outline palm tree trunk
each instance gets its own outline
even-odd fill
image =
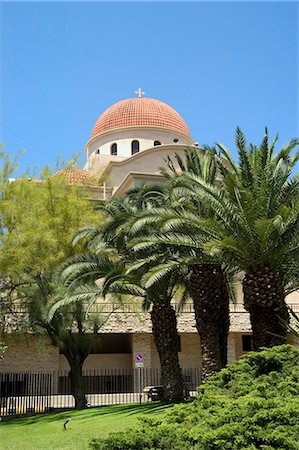
[[[265,266],[255,270],[248,271],[243,281],[244,305],[246,310],[249,311],[253,335],[253,346],[256,351],[261,347],[270,347],[285,343],[286,327],[282,324],[281,319],[289,324],[289,313],[285,301],[285,297],[282,283],[279,274],[272,271],[269,267]]]
[[[217,372],[227,364],[227,338],[229,330],[229,298],[225,278],[221,266],[217,265],[193,265],[190,280],[191,286],[191,295],[193,300],[197,330],[200,336],[202,359],[202,380],[204,381]]]
[[[163,299],[155,297],[151,313],[152,329],[155,343],[159,356],[161,368],[161,377],[164,390],[164,396],[165,400],[172,403],[181,402],[184,397],[182,375],[178,357],[179,345],[179,337],[177,329],[177,325],[176,314],[169,302]]]

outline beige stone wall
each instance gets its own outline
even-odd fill
[[[243,332],[245,333],[230,333],[228,337],[228,363],[230,363],[234,361],[244,354],[243,350],[242,341],[242,334],[250,334],[252,333],[247,333]]]
[[[178,330],[180,334],[185,333],[193,333],[197,332],[195,324],[195,320],[194,313],[188,313],[190,312],[186,313],[183,313],[177,316],[177,324]]]
[[[235,337],[235,333],[229,333],[228,337],[228,341],[227,350],[228,350],[227,355],[228,363],[230,363],[236,360],[236,348]]]
[[[201,360],[200,341],[199,337],[197,333],[189,333],[180,335],[181,341],[181,352],[179,352],[179,360],[182,368],[201,367]],[[145,360],[144,367],[146,368],[150,367],[159,368],[160,367],[159,356],[155,345],[153,336],[149,334],[144,333],[144,334],[133,335],[133,355],[138,352],[142,352],[145,356]]]
[[[230,316],[230,332],[236,333],[237,332],[247,333],[251,331],[251,326],[249,313],[245,312],[241,312],[239,313],[231,313]]]
[[[0,372],[19,372],[23,371],[40,372],[48,372],[59,369],[59,354],[58,349],[51,345],[49,341],[46,337],[37,337],[26,334],[28,335],[11,336],[0,337],[4,341],[8,348],[3,359],[0,363]]]
[[[141,313],[131,313],[115,312],[110,315],[108,320],[101,329],[101,333],[151,333],[152,329],[152,326],[149,313],[139,312]],[[234,312],[230,314],[230,320],[231,324],[230,329],[231,332],[250,332],[251,329],[249,315],[246,311],[241,312]],[[177,324],[179,333],[192,333],[196,332],[195,320],[193,312],[184,312],[177,317]],[[10,330],[14,330],[13,326]]]
[[[112,314],[107,322],[101,330],[101,332],[106,333],[118,332],[121,333],[151,333],[152,327],[149,313],[115,313],[117,314]],[[249,314],[246,312],[240,312],[236,313],[230,313],[230,319],[231,323],[230,330],[232,332],[250,332],[251,328]],[[196,333],[194,313],[185,312],[177,317],[177,324],[179,333]]]
[[[133,366],[135,353],[141,352],[145,355],[144,368],[159,368],[159,358],[151,331],[150,315],[145,314],[113,314],[105,327],[105,333],[118,331],[119,332],[132,333],[132,354],[101,354],[89,355],[83,369],[119,368],[128,369]],[[69,366],[64,356],[59,354],[58,349],[51,345],[46,337],[36,337],[29,334],[16,336],[9,334],[2,338],[8,346],[4,359],[0,364],[0,372],[17,372],[26,371],[47,372],[57,370],[68,370]],[[181,338],[181,351],[178,356],[182,368],[201,367],[200,339],[196,331],[193,313],[185,313],[178,317],[178,326]],[[244,353],[242,347],[242,334],[251,334],[249,317],[248,313],[232,313],[231,318],[231,327],[228,339],[228,363],[236,360]],[[295,345],[299,346],[299,340],[293,339]]]
[[[109,319],[101,329],[101,333],[137,333],[151,333],[152,327],[149,313],[115,313],[110,315]]]
[[[180,334],[181,342],[181,351],[179,354],[179,360],[182,368],[201,367],[201,358],[200,339],[198,333],[192,333]]]
[[[122,182],[130,172],[149,173],[151,174],[160,173],[160,168],[165,166],[164,160],[167,159],[168,155],[172,156],[176,153],[183,157],[185,148],[185,145],[165,145],[157,147],[154,147],[136,154],[133,156],[124,160],[110,163],[105,172],[104,176],[106,176],[107,185],[112,186],[115,188],[121,184]]]
[[[152,367],[156,368],[160,368],[160,364],[158,350],[157,352],[156,346],[155,344],[153,335],[150,336],[151,344],[151,361]]]
[[[132,336],[132,358],[131,362],[133,366],[134,362],[134,355],[139,352],[143,353],[144,355],[144,368],[148,368],[152,367],[152,338],[151,334],[147,333],[137,333]]]
[[[69,365],[64,355],[60,355],[57,349],[49,344],[47,339],[36,338],[27,334],[16,339],[11,336],[5,340],[8,346],[8,350],[3,361],[0,365],[0,372],[29,371],[40,371],[69,370]],[[153,337],[150,333],[135,333],[132,337],[132,354],[95,354],[89,355],[85,362],[84,367],[85,370],[108,368],[113,369],[113,368],[128,369],[132,367],[134,362],[134,353],[141,352],[145,355],[144,367],[148,368],[152,367],[159,368],[160,366],[158,353],[156,349]],[[200,367],[200,341],[197,333],[181,334],[181,350],[179,357],[182,368]]]

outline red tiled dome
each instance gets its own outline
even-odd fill
[[[56,172],[51,176],[55,177],[59,176],[61,177],[65,177],[68,185],[77,185],[94,186],[98,186],[98,184],[95,179],[92,178],[87,171],[74,167],[70,167],[72,168],[68,168],[62,169]]]
[[[147,126],[158,127],[177,131],[185,135],[190,136],[190,131],[182,118],[173,108],[158,100],[144,97],[138,97],[134,98],[131,98],[120,101],[108,108],[99,118],[95,124],[91,136],[92,137],[98,134],[111,130],[125,127],[136,126]]]

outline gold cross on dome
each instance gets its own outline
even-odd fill
[[[139,89],[135,91],[135,94],[140,98],[146,93],[142,91],[141,88],[137,88]]]

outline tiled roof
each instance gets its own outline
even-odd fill
[[[175,130],[185,135],[190,136],[190,131],[182,118],[173,108],[158,100],[144,97],[137,97],[135,98],[131,98],[120,101],[108,108],[99,118],[95,124],[92,132],[91,137],[104,132],[120,128],[134,126],[151,126]]]
[[[98,186],[98,184],[95,179],[92,178],[87,171],[74,167],[70,167],[72,168],[68,168],[62,169],[56,172],[52,175],[53,177],[58,176],[65,177],[68,185],[76,185],[94,186]]]

